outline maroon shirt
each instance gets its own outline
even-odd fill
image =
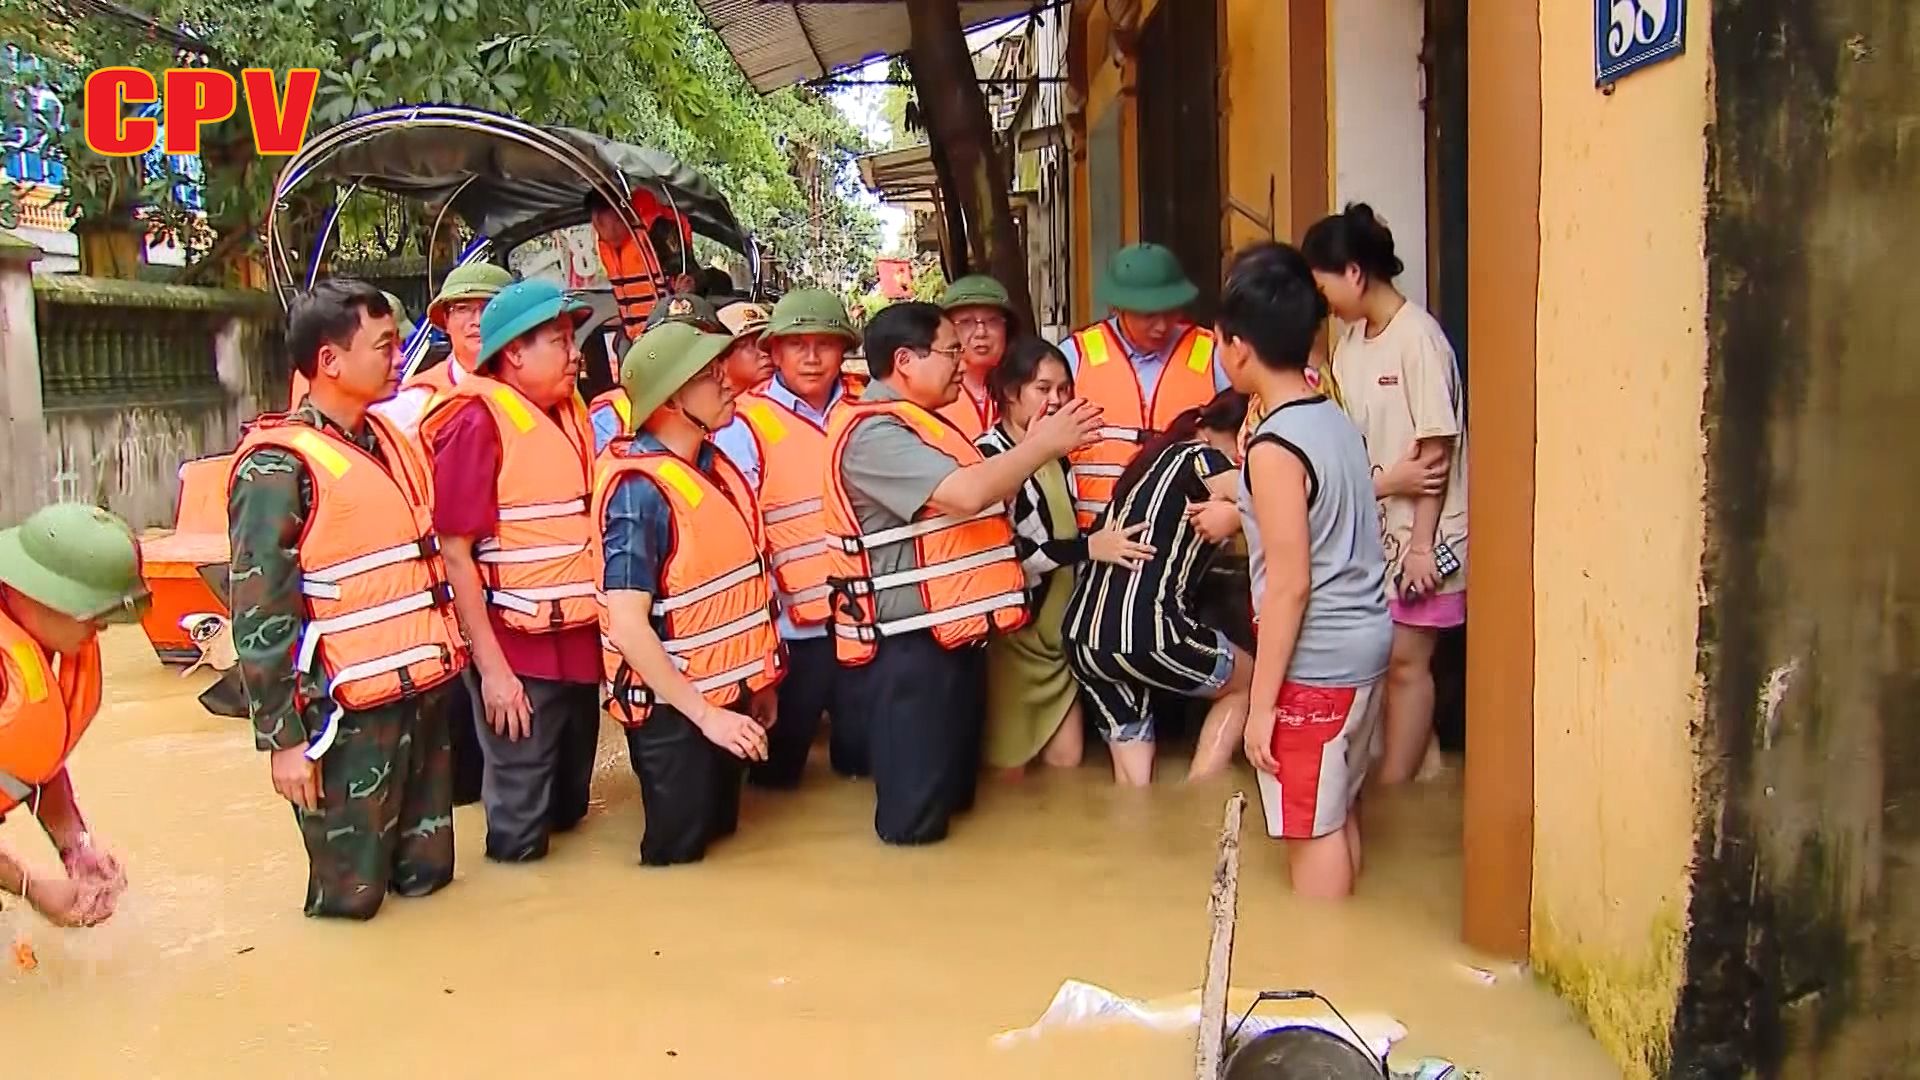
[[[477,543],[496,534],[498,520],[497,478],[500,470],[501,446],[497,425],[484,401],[471,400],[454,414],[433,438],[433,466],[435,486],[434,526],[438,535],[466,537]],[[571,683],[598,684],[603,676],[597,626],[590,625],[552,633],[530,634],[504,626],[499,609],[488,605],[489,620],[509,667],[519,676]]]

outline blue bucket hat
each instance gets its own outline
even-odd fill
[[[480,324],[482,343],[475,362],[476,366],[485,364],[510,342],[546,323],[568,314],[576,325],[591,312],[591,307],[583,300],[567,293],[551,282],[525,279],[506,286],[488,302],[481,315]]]

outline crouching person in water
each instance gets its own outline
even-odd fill
[[[920,302],[886,307],[868,326],[864,348],[874,379],[860,401],[829,418],[826,509],[835,650],[841,664],[866,667],[871,751],[876,793],[875,833],[888,844],[920,844],[945,839],[951,815],[971,807],[980,756],[985,673],[983,642],[992,634],[1016,631],[1027,621],[1025,583],[1006,503],[1035,471],[1097,438],[1102,412],[1089,402],[1072,401],[1032,423],[1021,443],[985,460],[963,433],[935,413],[960,393],[960,342],[954,325],[938,307]]]
[[[309,381],[309,392],[290,414],[260,418],[241,439],[229,485],[233,634],[258,748],[269,755],[273,787],[293,805],[311,865],[305,909],[309,916],[373,917],[389,890],[409,897],[429,894],[451,882],[455,870],[448,716],[452,685],[466,658],[432,527],[432,478],[423,456],[400,430],[367,410],[394,392],[398,334],[390,306],[379,291],[359,281],[325,280],[292,307],[287,341],[296,367]]]
[[[1257,774],[1270,835],[1287,841],[1293,887],[1302,894],[1333,898],[1350,894],[1361,864],[1360,825],[1356,801],[1369,767],[1394,631],[1386,600],[1384,558],[1378,532],[1371,465],[1363,438],[1341,410],[1305,377],[1314,335],[1328,311],[1303,258],[1291,247],[1267,243],[1241,253],[1230,269],[1219,308],[1217,333],[1223,365],[1237,390],[1258,394],[1270,410],[1248,441],[1239,499],[1248,546],[1257,640],[1244,745]]]
[[[0,844],[0,889],[22,897],[48,920],[62,926],[92,926],[109,918],[127,881],[115,857],[93,845],[67,770],[67,760],[99,711],[102,687],[98,633],[103,623],[126,620],[147,595],[133,533],[120,518],[91,506],[70,503],[48,506],[28,516],[21,525],[0,531],[0,822],[15,811],[33,816],[57,848],[67,875],[38,876]]]
[[[733,339],[672,322],[647,332],[625,357],[620,378],[641,425],[634,437],[615,439],[600,458],[595,483],[595,519],[604,560],[601,622],[606,694],[612,714],[626,727],[631,763],[640,782],[646,821],[640,860],[646,866],[701,861],[710,843],[735,831],[745,761],[765,762],[783,653],[772,620],[772,588],[763,559],[764,534],[758,509],[745,477],[708,439],[733,419],[735,394],[724,378],[723,361]]]

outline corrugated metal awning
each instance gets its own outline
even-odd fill
[[[884,203],[905,208],[932,209],[936,206],[937,174],[932,161],[930,147],[923,143],[896,150],[879,152],[860,156],[856,160],[864,185]]]
[[[763,94],[799,82],[819,79],[870,60],[905,52],[911,40],[905,0],[698,0],[699,5],[752,85]],[[968,30],[989,22],[1025,14],[1034,8],[1033,0],[965,0],[960,4],[962,23]]]

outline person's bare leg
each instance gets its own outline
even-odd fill
[[[1109,743],[1116,783],[1121,786],[1143,787],[1151,785],[1155,754],[1155,744],[1152,740],[1142,739],[1128,742]]]
[[[1433,736],[1434,685],[1430,667],[1438,633],[1433,629],[1395,625],[1387,682],[1384,715],[1385,742],[1383,754],[1374,773],[1375,782],[1392,785],[1408,782],[1419,768]]]
[[[1084,754],[1084,720],[1078,700],[1071,704],[1063,722],[1043,748],[1041,758],[1044,765],[1053,768],[1077,768],[1082,762]]]
[[[1188,776],[1189,781],[1220,775],[1231,767],[1236,753],[1241,749],[1247,718],[1247,694],[1243,691],[1233,691],[1217,699],[1209,710],[1197,741]]]
[[[1424,783],[1434,781],[1442,776],[1446,770],[1446,763],[1442,753],[1436,730],[1430,737],[1426,749],[1414,778],[1415,782]]]
[[[1351,809],[1341,831],[1345,834],[1352,871],[1353,878],[1357,881],[1363,866],[1363,859],[1358,804]]]
[[[1290,875],[1295,894],[1321,899],[1342,899],[1352,895],[1354,882],[1353,858],[1347,839],[1347,829],[1343,827],[1323,836],[1307,840],[1287,840],[1287,846]]]
[[[1205,720],[1197,742],[1187,779],[1194,780],[1217,775],[1231,766],[1236,752],[1241,748],[1248,711],[1248,696],[1253,664],[1252,655],[1231,644],[1232,666],[1227,681],[1218,692]]]

